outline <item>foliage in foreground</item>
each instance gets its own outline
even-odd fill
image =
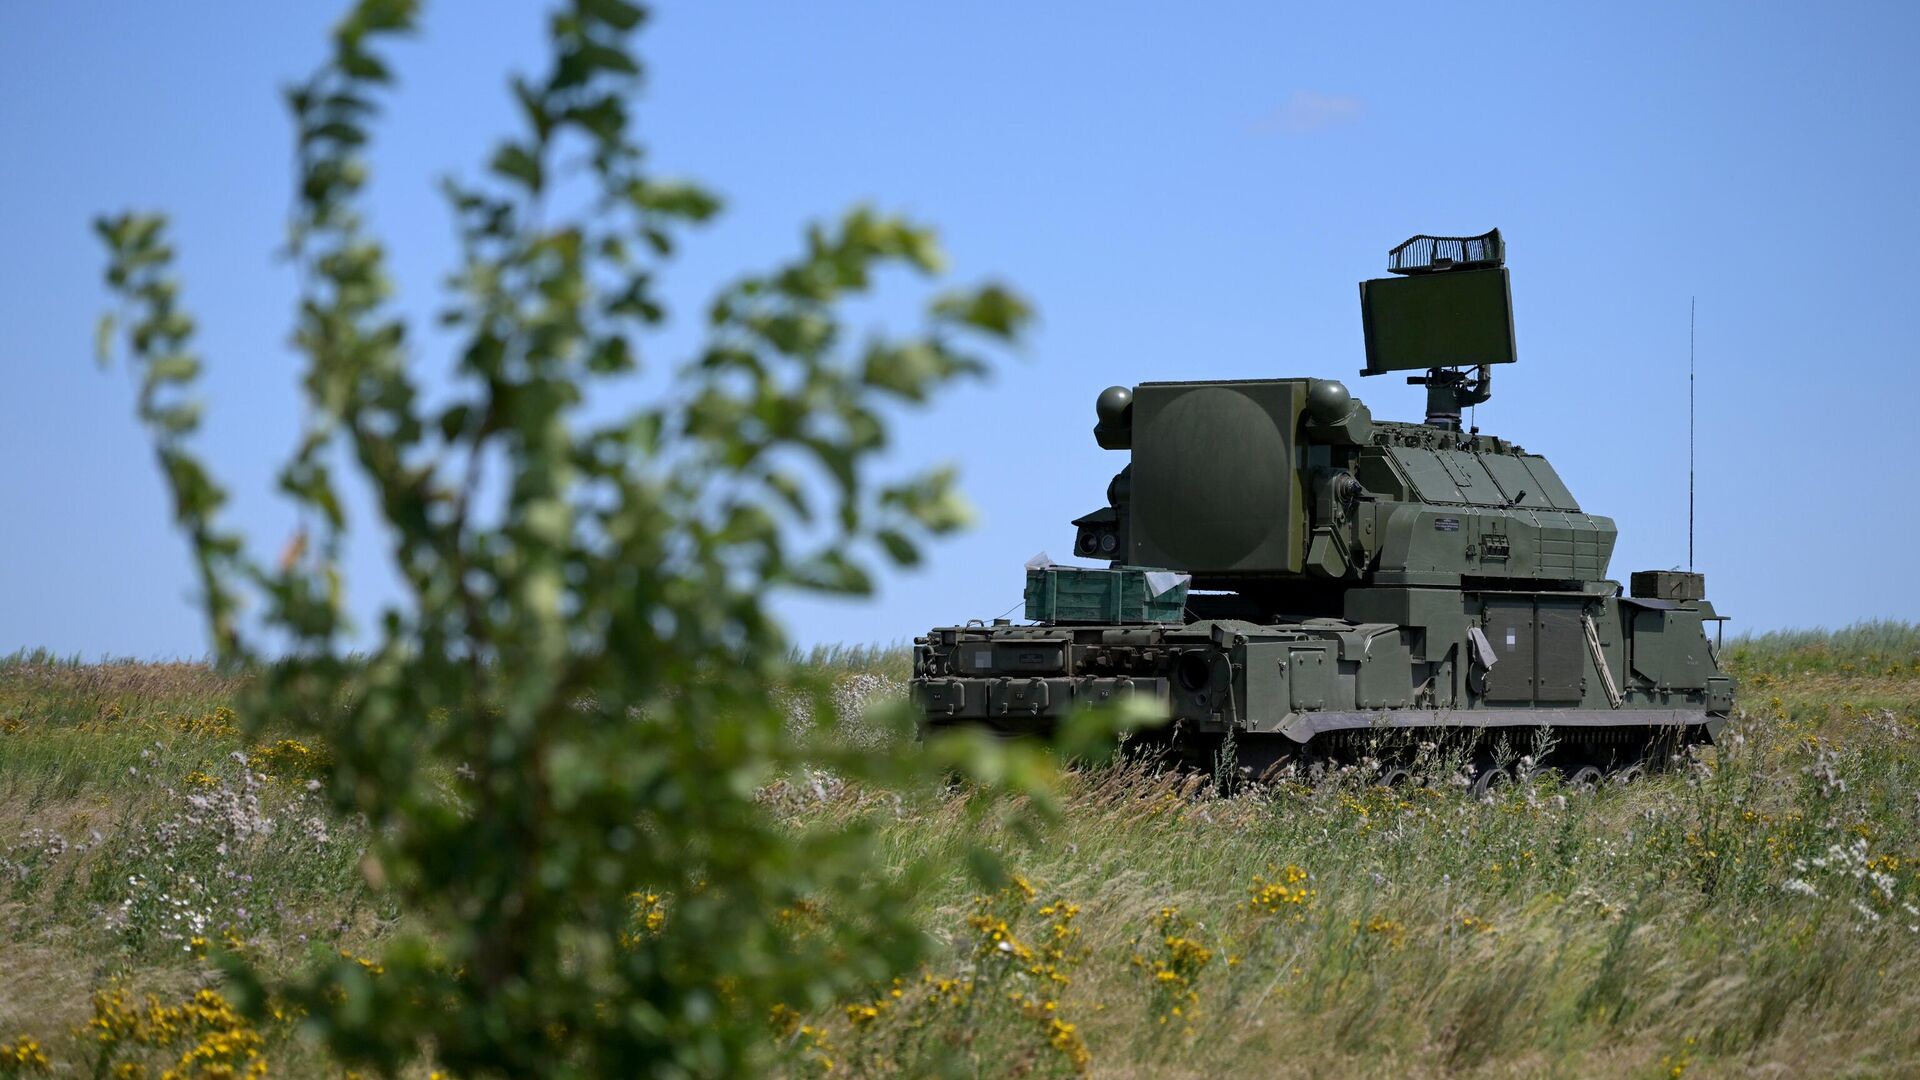
[[[652,177],[628,127],[638,69],[627,40],[644,13],[622,0],[576,0],[554,16],[550,71],[512,84],[525,130],[497,148],[485,182],[448,186],[463,247],[445,322],[462,336],[449,394],[410,375],[406,328],[390,315],[383,251],[358,219],[371,117],[389,76],[377,46],[413,23],[405,0],[362,0],[337,30],[329,63],[292,93],[299,166],[292,250],[304,283],[295,325],[311,419],[280,480],[307,522],[276,562],[260,563],[220,523],[221,491],[191,453],[197,362],[162,220],[133,214],[101,221],[141,406],[195,558],[223,670],[253,673],[222,685],[200,673],[9,664],[0,795],[25,823],[4,857],[10,975],[0,1071],[210,1075],[329,1072],[332,1062],[514,1073],[743,1072],[777,1054],[789,1072],[1009,1074],[1262,1070],[1586,1072],[1694,1068],[1893,1072],[1915,1069],[1915,665],[1905,627],[1862,631],[1867,657],[1834,658],[1830,641],[1751,642],[1750,708],[1727,745],[1643,786],[1591,795],[1532,786],[1475,803],[1443,772],[1415,790],[1376,791],[1365,772],[1306,776],[1223,800],[1171,777],[1119,768],[1076,778],[1064,822],[1038,839],[1001,827],[996,793],[895,785],[927,752],[864,753],[888,734],[841,738],[830,672],[795,668],[761,604],[776,588],[865,589],[867,557],[912,561],[917,537],[958,523],[949,477],[935,473],[876,489],[866,477],[885,440],[885,401],[916,401],[981,364],[960,342],[1013,340],[1026,315],[1015,296],[991,287],[936,299],[924,334],[848,347],[836,308],[890,266],[932,275],[940,260],[928,231],[862,210],[811,234],[799,259],[726,289],[707,309],[707,342],[657,399],[608,421],[583,408],[641,366],[647,332],[665,318],[654,280],[683,227],[717,210],[705,190]],[[368,488],[408,597],[381,617],[369,657],[347,658],[338,558],[348,532],[341,464]],[[1025,870],[1004,887],[978,890],[986,853]]]
[[[1425,787],[1378,789],[1362,772],[1311,776],[1221,799],[1202,782],[1121,766],[1072,774],[1056,821],[1034,834],[1007,829],[980,807],[1000,797],[967,789],[902,794],[826,772],[795,773],[758,790],[759,803],[781,831],[870,829],[886,867],[941,866],[901,914],[934,941],[921,964],[850,986],[830,1003],[782,1002],[760,1018],[787,1075],[1403,1075],[1899,1075],[1920,1069],[1920,913],[1920,653],[1853,652],[1825,634],[1758,660],[1729,643],[1749,708],[1721,747],[1630,786],[1583,794],[1546,783],[1475,801],[1443,770]],[[386,985],[382,947],[414,925],[391,891],[370,888],[358,869],[367,831],[310,795],[306,777],[280,731],[248,736],[222,708],[240,688],[207,670],[181,666],[74,666],[22,659],[0,667],[0,817],[22,824],[0,837],[1,970],[34,974],[0,1002],[0,1043],[45,1055],[58,1071],[87,1072],[109,1052],[97,1037],[98,991],[171,1009],[232,988],[194,942],[245,953],[267,972],[290,976],[339,961],[371,985]],[[285,1005],[252,1023],[276,1073],[332,1074]],[[686,894],[661,889],[632,899],[626,933],[634,947],[682,934]],[[825,932],[836,912],[809,898],[776,913],[779,932],[801,942]],[[842,708],[855,717],[901,690],[882,675],[841,674]],[[162,1048],[120,1038],[109,1059],[170,1068],[213,1027]],[[1005,887],[982,889],[966,868],[969,850],[983,845],[1019,872]],[[861,735],[875,744],[896,737],[879,725]]]
[[[653,176],[628,113],[642,73],[630,42],[646,11],[624,0],[570,0],[552,15],[548,71],[510,82],[522,129],[496,147],[483,180],[446,184],[462,252],[440,322],[458,336],[449,384],[424,383],[389,295],[385,253],[360,216],[374,115],[391,80],[382,49],[416,20],[411,0],[360,0],[333,32],[329,60],[286,95],[296,125],[296,192],[289,253],[303,282],[291,338],[302,357],[308,423],[278,479],[304,523],[276,561],[261,562],[219,520],[224,494],[189,445],[201,417],[190,392],[199,370],[163,218],[130,213],[98,222],[121,311],[101,329],[141,377],[140,406],[196,563],[211,632],[225,670],[251,671],[234,704],[253,730],[286,734],[222,768],[168,781],[204,788],[205,813],[245,823],[266,813],[259,774],[296,764],[362,847],[352,888],[322,853],[318,874],[403,916],[379,940],[375,967],[321,950],[289,969],[212,940],[235,1003],[257,1021],[279,1008],[303,1016],[344,1062],[388,1069],[429,1057],[452,1071],[564,1076],[748,1072],[765,1056],[769,1009],[813,1006],[909,967],[922,941],[906,913],[919,873],[877,874],[866,828],[781,828],[755,799],[769,780],[819,768],[880,783],[917,771],[828,739],[796,742],[775,691],[810,699],[816,726],[837,720],[825,678],[787,663],[789,647],[763,605],[779,589],[866,592],[872,561],[913,562],[920,538],[957,527],[964,513],[944,470],[876,484],[891,408],[921,401],[1017,337],[1028,311],[1013,293],[993,285],[933,297],[920,332],[849,342],[839,309],[890,269],[932,278],[943,260],[929,229],[862,209],[808,233],[795,260],[727,286],[705,309],[705,340],[691,360],[636,382],[665,313],[657,279],[686,229],[718,211],[709,191]],[[349,656],[340,556],[350,531],[347,491],[370,490],[372,519],[351,533],[389,550],[406,595],[381,613],[365,656]],[[276,894],[202,877],[126,902],[131,949],[177,938],[202,901],[252,913]],[[636,897],[671,895],[674,934],[634,933]],[[830,913],[803,936],[790,933],[777,914],[805,902]],[[264,845],[282,862],[306,859],[239,826],[215,850]],[[153,825],[196,836],[205,821]]]

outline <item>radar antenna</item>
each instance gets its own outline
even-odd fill
[[[1397,370],[1425,370],[1425,375],[1408,376],[1407,383],[1428,389],[1426,424],[1459,432],[1464,410],[1491,398],[1491,364],[1514,361],[1511,307],[1501,234],[1495,229],[1479,236],[1457,237],[1416,235],[1389,250],[1388,271],[1396,277],[1362,283],[1363,312],[1368,336],[1368,375]]]

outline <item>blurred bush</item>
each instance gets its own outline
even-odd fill
[[[548,71],[509,82],[521,121],[477,179],[445,185],[461,244],[441,323],[459,336],[448,386],[416,377],[409,329],[394,312],[384,249],[361,215],[374,119],[392,79],[383,46],[416,26],[408,0],[361,0],[334,30],[329,60],[286,94],[297,132],[296,194],[288,252],[302,283],[291,337],[302,358],[307,421],[278,479],[303,522],[276,559],[262,559],[220,521],[224,492],[195,455],[197,357],[163,217],[130,213],[99,220],[118,306],[100,325],[102,356],[122,355],[141,377],[139,404],[191,549],[221,661],[249,674],[238,707],[248,724],[312,737],[275,743],[275,764],[314,774],[340,810],[364,816],[375,837],[361,872],[402,906],[404,927],[376,961],[318,953],[294,984],[271,986],[238,955],[226,958],[234,1003],[257,1012],[269,999],[303,1009],[343,1063],[389,1069],[424,1059],[458,1073],[600,1075],[751,1073],[767,1061],[777,1010],[810,1010],[910,970],[922,943],[907,914],[916,871],[879,873],[865,830],[780,827],[755,802],[764,784],[807,768],[885,784],[971,760],[1016,785],[1041,777],[1037,762],[956,749],[890,761],[846,740],[795,738],[773,695],[807,694],[815,727],[837,723],[830,672],[800,667],[765,604],[776,589],[868,592],[874,563],[912,564],[924,537],[960,526],[966,515],[947,470],[880,485],[869,478],[895,404],[921,402],[1020,336],[1029,308],[995,284],[936,294],[917,332],[849,341],[840,308],[889,267],[936,278],[943,258],[929,228],[863,208],[809,229],[790,263],[740,277],[706,307],[704,341],[690,360],[661,367],[648,339],[667,317],[657,281],[688,230],[720,210],[710,191],[653,175],[629,114],[643,72],[632,42],[647,13],[627,0],[573,0],[551,15]],[[360,638],[350,635],[339,558],[349,532],[388,549],[405,591]],[[373,520],[349,521],[345,488],[370,492]],[[799,904],[822,918],[802,936],[779,917]]]

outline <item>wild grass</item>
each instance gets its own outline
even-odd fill
[[[820,670],[838,673],[878,675],[903,682],[911,676],[912,650],[910,645],[896,642],[890,645],[866,645],[838,643],[814,646],[809,649],[794,649],[790,655],[790,662]]]
[[[1736,638],[1726,649],[1727,660],[1737,667],[1765,668],[1778,675],[1801,671],[1837,671],[1870,673],[1888,668],[1909,669],[1920,657],[1920,625],[1894,620],[1863,621],[1839,630],[1782,630]]]
[[[1920,628],[1884,622],[1830,633],[1772,634],[1729,642],[1724,657],[1742,681],[1742,713],[1717,746],[1635,784],[1583,793],[1544,781],[1476,801],[1439,768],[1428,786],[1377,789],[1361,770],[1306,775],[1222,798],[1205,779],[1123,764],[1067,775],[1058,816],[1037,830],[1015,827],[964,789],[887,794],[822,777],[769,790],[765,804],[798,828],[874,825],[883,866],[929,855],[953,871],[922,894],[918,916],[932,941],[926,968],[863,998],[776,1017],[790,1075],[1349,1075],[1478,1076],[1903,1075],[1920,1066],[1920,737]],[[228,708],[235,683],[195,665],[88,664],[21,654],[0,664],[0,1052],[32,1036],[58,1072],[91,1072],[100,1058],[98,990],[172,1002],[219,982],[203,951],[235,947],[288,970],[326,955],[372,953],[399,916],[359,872],[365,829],[325,811],[306,781],[322,749],[246,735]],[[839,673],[846,710],[899,695],[906,654],[900,648],[822,650],[806,659]],[[264,1036],[276,1072],[323,1076],[328,1070],[289,1024]],[[984,839],[1016,877],[983,890],[965,866],[968,843]],[[915,753],[914,745],[875,725],[863,740],[884,752]],[[157,1071],[179,1054],[126,1043]],[[801,934],[818,912],[790,912]]]

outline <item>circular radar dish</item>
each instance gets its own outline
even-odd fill
[[[1170,567],[1186,570],[1222,570],[1238,568],[1289,521],[1291,456],[1288,440],[1266,408],[1245,394],[1221,387],[1200,387],[1179,395],[1155,412],[1148,431],[1137,431],[1136,447],[1151,446],[1152,452],[1135,454],[1132,481],[1136,510],[1135,527],[1143,529]]]

